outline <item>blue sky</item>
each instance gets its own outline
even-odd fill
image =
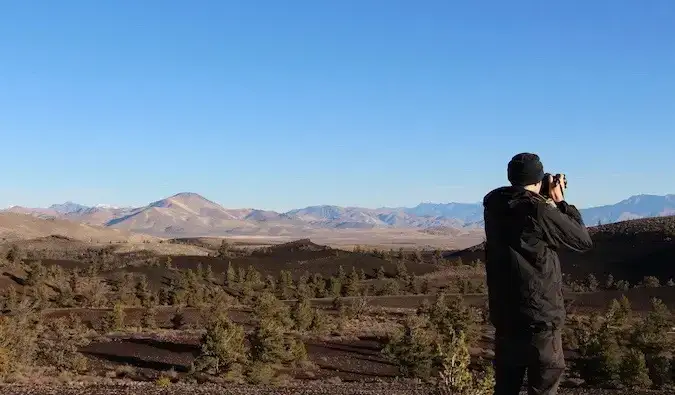
[[[674,193],[675,140],[675,2],[669,0],[635,1],[518,1],[270,0],[161,1],[157,0],[41,1],[0,1],[0,165],[0,205],[43,206],[68,199],[87,204],[141,205],[181,191],[195,191],[228,207],[252,207],[282,210],[316,204],[360,205],[368,207],[414,205],[420,202],[476,202],[489,190],[506,183],[506,163],[517,151],[539,152],[548,171],[565,171],[570,177],[569,201],[583,207],[614,202],[638,193]]]

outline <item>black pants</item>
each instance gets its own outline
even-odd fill
[[[556,395],[565,367],[565,362],[562,348],[561,331],[548,328],[537,330],[497,330],[495,341],[495,374],[496,378],[495,395],[517,395],[521,389],[526,370],[527,372],[528,395]]]

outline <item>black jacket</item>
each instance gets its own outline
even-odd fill
[[[549,204],[542,196],[519,187],[509,186],[495,189],[486,195],[483,201],[486,238],[486,268],[491,322],[497,328],[521,330],[536,327],[562,327],[566,315],[562,292],[562,275],[557,250],[564,247],[580,252],[588,250],[592,247],[592,241],[579,213],[575,207],[564,202],[554,205]]]

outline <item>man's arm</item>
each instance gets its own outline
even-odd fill
[[[564,246],[574,251],[583,252],[591,249],[593,245],[592,240],[583,222],[580,212],[572,205],[568,204],[564,201],[556,203],[557,208],[547,203],[541,204],[538,211],[538,221],[541,226],[549,243],[556,249]]]

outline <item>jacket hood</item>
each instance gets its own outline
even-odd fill
[[[486,195],[483,200],[483,205],[486,210],[491,211],[502,211],[512,209],[518,205],[524,203],[531,203],[534,201],[543,199],[541,196],[533,192],[527,190],[519,186],[505,186],[493,190]]]

